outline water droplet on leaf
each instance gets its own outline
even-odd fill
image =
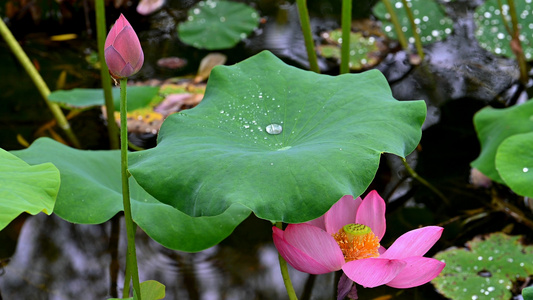
[[[271,124],[265,127],[267,128],[265,129],[268,134],[275,135],[280,134],[282,131],[283,130],[281,125],[277,124]]]

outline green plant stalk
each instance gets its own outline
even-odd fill
[[[109,71],[105,61],[104,50],[106,35],[105,5],[105,4],[104,5],[104,0],[95,0],[96,21],[97,39],[102,87],[104,92],[104,96],[107,115],[109,140],[111,149],[119,149],[119,139],[118,129],[114,114],[114,106],[111,88],[111,79],[109,75]]]
[[[13,53],[17,58],[34,83],[45,102],[54,116],[58,124],[63,130],[74,147],[81,148],[78,140],[71,128],[69,123],[66,118],[61,109],[56,103],[49,101],[48,97],[50,94],[50,90],[39,73],[34,66],[24,51],[14,37],[2,18],[0,18],[0,33]]]
[[[417,50],[417,52],[421,60],[424,60],[424,53],[421,40],[420,35],[418,31],[418,27],[415,22],[414,20],[414,16],[408,4],[407,0],[402,0],[403,5],[406,11],[408,18],[409,19],[415,41],[415,46]]]
[[[293,286],[288,272],[287,262],[284,260],[282,256],[278,254],[279,262],[282,275],[284,283],[285,286],[290,300],[295,300],[299,299],[297,297]],[[281,222],[277,222],[275,226],[281,229],[282,229],[282,224]]]
[[[350,38],[351,30],[352,8],[352,0],[342,0],[342,15],[341,19],[342,33],[341,56],[340,74],[344,74],[349,72],[350,50]]]
[[[399,22],[399,21],[394,9],[391,4],[389,0],[381,0],[384,4],[389,14],[395,30],[398,36],[398,39],[402,47],[405,51],[409,51],[409,49],[408,42]]]
[[[296,0],[297,4],[299,16],[300,21],[305,44],[306,48],[311,71],[318,73],[320,73],[320,70],[318,66],[318,62],[311,30],[309,15],[307,7],[306,0]]]
[[[517,58],[517,61],[519,65],[520,73],[520,81],[525,85],[527,85],[528,81],[527,63],[519,37],[518,19],[516,13],[516,8],[513,0],[508,0],[509,10],[511,18],[512,26],[512,39],[511,44],[514,40],[515,45],[517,49],[512,48],[514,53]],[[502,18],[506,18],[505,17],[502,13]]]
[[[120,110],[121,124],[120,128],[121,152],[121,164],[122,186],[123,201],[125,220],[127,235],[127,259],[126,263],[132,278],[133,283],[133,287],[136,292],[138,300],[141,300],[141,297],[135,246],[135,235],[136,227],[133,221],[131,213],[131,208],[129,188],[128,155],[127,157],[128,145],[127,116],[127,78],[120,79]],[[125,276],[125,280],[123,297],[127,298],[129,295],[129,276]]]
[[[410,167],[405,158],[401,158],[404,166],[410,175],[421,183],[427,187],[432,191],[447,204],[449,205],[450,203],[449,201],[437,188],[420,176]]]

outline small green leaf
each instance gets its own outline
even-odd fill
[[[162,284],[154,280],[150,280],[140,283],[141,294],[143,300],[157,300],[165,298],[165,285]],[[137,299],[137,295],[134,290],[134,297],[124,298],[109,298],[106,300],[126,300],[124,299],[132,300]]]
[[[488,107],[481,110],[474,116],[474,123],[478,138],[481,144],[481,152],[478,158],[471,163],[471,165],[493,180],[500,183],[504,183],[496,169],[495,165],[496,153],[498,148],[503,141],[509,137],[517,134],[533,132],[533,101],[529,101],[524,104],[502,109],[496,109]]]
[[[232,205],[238,204],[249,208],[260,218],[291,223],[303,222],[321,216],[344,194],[361,195],[373,179],[382,153],[387,152],[402,156],[409,154],[418,144],[426,109],[423,101],[398,101],[393,98],[386,79],[378,70],[332,77],[288,66],[269,52],[265,51],[233,66],[218,66],[213,69],[202,102],[195,108],[169,116],[163,123],[156,148],[130,154],[130,171],[139,184],[158,199],[192,216],[205,216],[218,215]]]
[[[524,288],[522,291],[522,295],[524,300],[533,300],[533,288],[531,285],[530,287]]]
[[[440,293],[451,299],[494,299],[509,300],[512,295],[510,291],[515,280],[523,280],[533,274],[533,247],[521,245],[521,236],[508,236],[502,233],[494,233],[483,238],[476,238],[467,243],[468,249],[453,248],[438,253],[435,258],[446,263],[445,268],[432,282]]]
[[[70,90],[59,90],[52,92],[49,96],[49,100],[60,104],[70,108],[76,108],[81,109],[93,106],[101,106],[105,104],[103,89],[96,89],[77,88]],[[156,95],[159,89],[158,87],[142,86],[132,86],[127,88],[128,111],[131,111],[148,106]],[[120,110],[120,88],[113,88],[112,91],[116,111]]]
[[[21,213],[26,212],[33,215],[37,214],[41,211],[49,215],[52,213],[59,188],[60,182],[59,170],[52,163],[47,163],[31,166],[7,151],[0,149],[0,230],[4,228]]]
[[[423,44],[427,44],[444,39],[447,36],[452,32],[453,21],[445,15],[443,7],[434,0],[412,0],[408,1],[416,23],[420,31],[420,39]],[[406,11],[401,0],[390,0],[398,17],[401,27],[401,29],[409,40],[409,43],[414,43],[413,31]],[[382,21],[384,32],[392,39],[398,39],[394,26],[390,20],[390,16],[383,2],[379,1],[374,8],[373,12],[376,17]]]
[[[204,48],[210,50],[231,48],[250,34],[259,24],[259,13],[254,9],[245,4],[236,2],[211,0],[208,0],[199,2],[188,11],[188,18],[186,22],[179,24],[178,29],[179,38],[185,43],[193,46],[197,48]]]
[[[487,0],[484,4],[478,7],[475,12],[474,17],[477,27],[475,34],[481,46],[486,49],[498,55],[502,55],[511,58],[515,57],[510,45],[511,37],[506,28],[502,16],[504,16],[509,27],[512,27],[508,1],[506,0],[500,0],[504,5],[503,14],[498,0]],[[533,59],[533,34],[532,17],[533,5],[531,1],[522,0],[520,1],[514,1],[515,5],[520,35],[519,37],[525,57],[529,61]]]
[[[533,132],[514,135],[503,141],[497,151],[496,158],[496,168],[504,181],[514,192],[522,196],[533,197]]]
[[[99,224],[108,220],[123,209],[120,164],[120,151],[87,151],[74,149],[47,138],[40,138],[33,143],[29,149],[11,152],[31,165],[46,162],[53,162],[61,172],[61,186],[57,199],[55,213],[60,217],[72,223],[91,224]],[[147,193],[136,183],[134,179],[130,177],[130,191],[133,219],[150,237],[168,248],[191,252],[203,250],[218,243],[230,234],[238,224],[250,214],[249,210],[239,205],[233,205],[219,215],[207,217],[191,217],[181,212],[172,206],[159,201]]]

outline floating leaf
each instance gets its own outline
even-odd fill
[[[514,135],[503,141],[497,151],[495,165],[500,175],[507,185],[516,193],[523,196],[533,197],[533,132]],[[532,118],[529,122],[533,122]]]
[[[508,32],[505,26],[504,17],[509,27],[512,27],[511,22],[509,5],[507,5],[507,1],[502,1],[503,5],[503,14],[498,0],[487,0],[484,4],[478,7],[474,13],[474,17],[477,27],[475,34],[481,46],[486,49],[496,54],[514,58],[514,54],[511,48],[511,36]],[[533,23],[533,1],[525,0],[514,1],[515,4],[519,30],[520,34],[519,38],[521,42],[525,57],[528,61],[533,59]]]
[[[58,216],[72,223],[91,224],[97,224],[105,222],[123,209],[120,164],[120,151],[85,151],[71,148],[47,138],[40,138],[33,143],[29,149],[11,152],[31,165],[46,162],[53,162],[61,172],[61,187],[57,198],[55,212]],[[186,251],[199,251],[214,245],[229,235],[237,225],[249,215],[249,210],[237,205],[233,205],[217,216],[193,218],[168,205],[161,202],[149,195],[136,183],[134,179],[130,178],[130,189],[133,220],[151,237],[168,248]]]
[[[344,194],[361,195],[370,183],[378,167],[381,153],[387,152],[402,156],[409,154],[419,142],[426,109],[423,101],[398,101],[393,98],[386,79],[379,71],[374,70],[359,74],[348,74],[332,77],[298,69],[285,64],[267,50],[234,66],[217,66],[212,71],[203,101],[195,108],[171,115],[164,122],[158,137],[158,144],[155,148],[130,154],[130,171],[135,178],[150,194],[192,216],[218,215],[236,202],[249,208],[260,218],[291,223],[307,221],[323,214]]]
[[[185,43],[193,46],[197,48],[203,48],[211,50],[220,49],[226,49],[234,46],[240,41],[247,37],[259,24],[259,15],[256,10],[242,3],[226,1],[208,0],[199,2],[188,11],[188,17],[186,22],[179,24],[178,29],[179,38]]]
[[[101,106],[105,104],[103,89],[96,89],[76,88],[71,90],[56,90],[49,95],[49,100],[60,104],[70,108],[77,108],[81,109],[93,106]],[[127,90],[128,111],[131,111],[148,106],[156,95],[159,89],[158,87],[144,86],[129,86]],[[120,110],[120,88],[113,88],[112,91],[116,111]]]
[[[0,182],[2,183],[0,187],[0,231],[19,215],[24,212],[34,215],[43,212],[50,215],[53,210],[60,183],[59,171],[53,164],[47,163],[31,166],[22,160],[0,148]]]
[[[374,37],[364,37],[360,32],[350,32],[350,58],[349,65],[351,70],[360,70],[364,68],[368,68],[376,64],[379,60],[380,51],[377,45],[377,39]],[[341,29],[337,29],[326,33],[323,35],[327,35],[328,39],[326,39],[334,44],[317,46],[321,55],[327,58],[335,58],[339,63],[341,58],[341,51],[340,46],[341,42],[338,42],[342,35]]]
[[[412,0],[408,2],[416,23],[420,31],[420,39],[423,44],[427,44],[444,39],[447,36],[452,32],[453,21],[445,15],[443,7],[433,0]],[[402,30],[408,39],[410,43],[414,43],[413,31],[404,6],[401,0],[390,0],[398,17]],[[394,26],[390,20],[390,16],[383,2],[379,1],[375,6],[373,11],[375,16],[383,22],[383,29],[388,36],[393,39],[398,39]]]
[[[493,180],[502,183],[504,183],[495,166],[495,159],[497,150],[501,143],[507,138],[514,135],[524,133],[528,133],[533,131],[533,120],[531,117],[533,114],[533,101],[529,101],[524,104],[502,109],[496,109],[488,107],[481,110],[474,117],[474,123],[478,138],[481,144],[481,152],[478,158],[471,163],[471,165]]]
[[[525,246],[520,243],[521,236],[508,236],[502,233],[495,233],[483,238],[475,238],[467,243],[467,249],[452,248],[438,253],[435,258],[445,262],[445,268],[432,282],[440,293],[451,299],[498,299],[507,300],[511,298],[511,289],[513,285],[513,281],[522,280],[533,274],[533,246]]]

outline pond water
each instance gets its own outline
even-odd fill
[[[384,154],[377,176],[370,188],[377,189],[390,203],[388,207],[388,231],[383,242],[387,246],[400,234],[419,225],[439,224],[446,225],[444,236],[428,255],[453,245],[460,246],[474,235],[498,230],[515,220],[507,213],[488,209],[486,218],[467,229],[453,219],[461,210],[476,209],[489,197],[488,191],[476,189],[469,183],[470,163],[480,152],[472,122],[473,114],[488,104],[503,106],[530,98],[517,85],[518,69],[514,61],[494,56],[479,47],[473,36],[472,6],[468,4],[449,5],[455,19],[454,32],[448,39],[426,47],[427,62],[413,67],[404,51],[391,51],[377,67],[385,74],[397,99],[424,99],[428,106],[428,114],[419,150],[408,158],[420,175],[429,181],[446,196],[445,200],[409,177],[398,158]],[[100,225],[74,225],[56,217],[41,215],[20,217],[0,233],[0,299],[104,299],[121,287],[125,257],[125,228],[121,217]],[[286,295],[277,260],[277,252],[272,243],[271,224],[252,216],[239,226],[234,233],[219,245],[198,253],[186,253],[167,249],[152,240],[139,229],[137,233],[137,249],[141,281],[153,279],[166,285],[167,299],[286,299]],[[0,42],[1,75],[0,127],[2,148],[9,150],[22,148],[15,136],[20,134],[28,140],[33,140],[36,128],[52,118],[23,70],[14,60],[5,44]],[[139,33],[146,55],[145,65],[135,80],[145,80],[194,73],[201,58],[208,52],[191,48],[181,44],[174,33],[175,21],[168,11],[162,11],[149,18],[134,20],[139,23]],[[52,90],[63,69],[68,73],[65,89],[76,87],[99,87],[99,73],[85,59],[95,43],[82,39],[64,42],[49,42],[43,34],[22,36],[24,50],[40,64],[40,70]],[[278,11],[262,2],[257,3],[272,16],[251,37],[231,50],[223,51],[228,57],[228,64],[235,63],[264,49],[269,49],[289,63],[305,68],[307,60],[294,5],[284,3]],[[73,119],[72,124],[87,149],[104,149],[107,142],[106,131],[99,110],[90,110]],[[359,289],[360,299],[444,299],[428,284],[415,289],[399,290],[383,287],[372,289]],[[333,7],[325,1],[314,1],[310,4],[313,28],[316,33],[338,27],[338,7]],[[332,299],[334,292],[334,273],[315,277],[311,299]],[[169,56],[179,56],[187,59],[189,65],[175,72],[158,68],[157,59]],[[303,294],[309,275],[289,269],[298,295]],[[334,73],[336,66],[329,61],[321,60],[320,65],[327,73]],[[183,14],[178,8],[191,6],[191,1],[183,1],[176,5],[175,15]],[[527,228],[516,223],[517,232],[525,232]],[[118,253],[114,254],[113,242],[118,243]]]

